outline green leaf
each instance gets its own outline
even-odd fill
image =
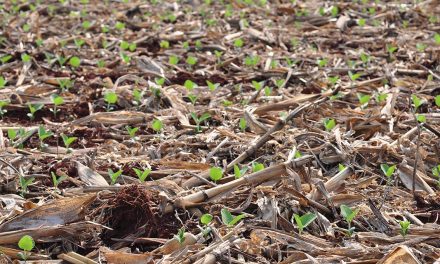
[[[262,170],[265,168],[264,165],[265,164],[259,163],[252,163],[252,170],[254,173]]]
[[[7,80],[2,76],[0,76],[0,89],[4,88],[7,82]]]
[[[235,179],[237,179],[241,177],[241,175],[242,177],[241,172],[238,166],[238,165],[235,164],[233,168],[234,170]]]
[[[111,104],[115,104],[118,100],[118,97],[116,93],[114,92],[108,92],[104,95],[104,99],[107,103]]]
[[[201,115],[198,120],[199,120],[200,124],[201,123],[206,120],[212,117],[211,116],[209,113],[205,113]]]
[[[57,106],[58,106],[64,103],[64,101],[63,97],[59,96],[60,95],[53,94],[51,97],[51,99],[54,105]]]
[[[258,82],[254,80],[253,79],[252,84],[255,89],[255,90],[259,91],[263,86],[264,82],[262,81],[263,82]]]
[[[329,118],[325,118],[324,121],[324,125],[327,131],[331,131],[336,125],[336,121],[333,119]]]
[[[421,123],[426,123],[426,116],[422,114],[417,114],[416,117],[417,121]]]
[[[245,118],[241,117],[243,118],[240,118],[239,123],[239,127],[241,131],[245,131],[246,127],[247,127],[247,123]]]
[[[244,43],[244,41],[240,38],[236,39],[234,42],[234,46],[238,48],[239,48],[243,47]]]
[[[197,84],[196,84],[190,80],[186,80],[184,84],[185,87],[188,91],[192,91],[196,86],[197,88]]]
[[[211,82],[208,80],[206,82],[210,91],[213,91],[217,89],[219,85],[220,84],[216,83],[215,84]]]
[[[357,96],[361,105],[368,104],[369,101],[371,97],[370,95],[366,95],[361,93],[357,93]]]
[[[113,172],[113,170],[112,169],[108,169],[108,174],[110,175],[111,179],[111,183],[113,186],[116,182],[118,178],[122,173],[122,170],[118,170],[117,172]]]
[[[440,45],[440,34],[439,33],[435,33],[434,36],[435,43],[438,45]]]
[[[203,225],[207,225],[212,221],[213,217],[211,214],[205,214],[201,216],[200,221]]]
[[[338,169],[340,172],[346,169],[346,166],[342,165],[344,164],[339,163],[338,168]]]
[[[341,205],[340,207],[342,216],[343,216],[346,221],[350,224],[352,221],[356,216],[360,210],[360,208],[355,208],[357,209],[353,210],[349,207],[345,205]]]
[[[70,148],[69,147],[75,140],[77,140],[77,137],[69,137],[64,134],[61,134],[62,139],[64,144],[66,148]]]
[[[227,225],[229,225],[229,224],[234,218],[230,212],[225,208],[221,209],[221,214],[222,222]]]
[[[313,213],[308,213],[300,217],[303,228],[307,227],[310,224],[318,217]]]
[[[158,119],[154,119],[152,123],[152,127],[155,132],[160,132],[162,130],[163,126],[163,125],[162,121]]]
[[[406,220],[404,221],[400,221],[399,223],[401,230],[400,228],[400,233],[404,238],[407,235],[410,227],[410,222]]]
[[[434,166],[432,169],[432,172],[434,176],[440,179],[440,165],[436,165],[438,166]]]
[[[145,169],[142,171],[136,168],[133,168],[133,169],[141,182],[143,183],[149,175],[151,173],[151,169]]]
[[[221,179],[222,179],[223,175],[223,172],[221,168],[217,167],[213,167],[211,168],[210,169],[209,174],[211,179],[216,182]]]
[[[17,131],[14,129],[8,129],[7,133],[8,137],[10,140],[14,140],[17,136]]]
[[[385,176],[390,177],[391,177],[394,172],[396,168],[396,165],[389,166],[388,164],[381,164],[381,169],[383,172]]]
[[[438,106],[436,107],[440,107],[440,95],[437,95],[435,98],[435,104]]]
[[[413,95],[415,94],[411,95],[411,98],[414,105],[416,112],[417,110],[423,103],[423,101],[415,95]]]
[[[22,61],[25,63],[30,61],[31,60],[31,56],[25,53],[22,53],[21,56]]]
[[[245,216],[244,214],[241,214],[236,216],[232,219],[233,220],[229,222],[229,226],[233,226],[237,223],[242,219],[246,217]]]
[[[379,103],[383,102],[387,99],[388,95],[389,94],[382,93],[378,93],[376,96],[376,101]]]
[[[186,63],[192,66],[196,64],[197,62],[197,58],[192,56],[188,56],[190,57],[187,57]]]
[[[30,251],[35,247],[35,243],[32,237],[28,235],[24,235],[19,241],[18,244],[19,248],[25,251]]]
[[[115,27],[117,30],[121,30],[125,29],[125,23],[117,21],[115,25]]]
[[[173,65],[177,65],[179,61],[179,58],[177,56],[173,55],[169,57],[169,64]]]
[[[69,63],[71,66],[75,68],[80,66],[81,60],[78,58],[80,57],[74,56],[70,58]]]

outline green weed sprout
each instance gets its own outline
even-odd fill
[[[135,172],[139,180],[140,180],[143,184],[151,172],[153,170],[149,169],[145,169],[141,170],[136,168],[133,168],[133,169]]]
[[[122,173],[122,170],[119,170],[115,172],[111,169],[109,167],[108,172],[108,173],[111,179],[111,185],[114,185],[116,182],[118,178]]]
[[[19,178],[19,183],[21,191],[21,196],[25,197],[24,196],[24,194],[28,192],[28,186],[32,184],[35,179],[34,177],[27,179],[24,177],[20,175]]]
[[[409,231],[410,227],[410,222],[406,220],[404,221],[400,221],[399,223],[400,227],[400,231],[399,231],[402,236],[403,237],[405,238]]]
[[[359,212],[360,210],[360,208],[355,208],[357,209],[353,210],[349,207],[345,205],[342,205],[340,206],[341,214],[345,220],[348,224],[347,234],[350,236],[354,233],[355,227],[353,227],[352,228],[351,223]]]
[[[264,164],[256,162],[252,162],[252,171],[253,173],[263,170],[265,168]]]
[[[217,182],[217,181],[222,179],[223,177],[223,172],[221,168],[217,167],[212,167],[211,169],[210,167],[209,174],[211,179],[215,182]]]
[[[201,124],[202,123],[206,120],[212,117],[211,116],[209,113],[205,113],[200,116],[198,116],[194,113],[191,113],[191,116],[194,121],[196,124],[196,132],[198,133],[202,131]]]
[[[133,140],[137,139],[136,138],[136,133],[139,129],[139,127],[133,127],[133,128],[129,126],[126,126],[126,129],[129,134],[130,138]]]
[[[44,107],[44,104],[28,104],[29,109],[30,111],[31,112],[26,115],[31,119],[29,120],[34,120],[35,118],[35,113],[40,110]]]
[[[240,169],[238,165],[234,165],[234,171],[235,179],[239,179],[241,177],[246,173],[249,168],[246,166],[241,169]]]
[[[162,121],[158,119],[154,119],[152,123],[152,128],[156,133],[160,133],[163,128],[163,123]]]
[[[64,134],[61,134],[61,137],[63,141],[65,148],[66,146],[66,151],[67,153],[71,153],[72,152],[72,148],[71,150],[70,146],[76,139],[77,141],[77,137],[70,137]]]
[[[329,131],[331,131],[336,125],[336,121],[334,119],[330,118],[325,118],[323,122],[326,130]]]
[[[118,97],[116,93],[114,92],[108,92],[104,95],[104,99],[107,104],[106,111],[108,112],[114,109],[113,105],[117,103],[118,99]]]
[[[63,175],[59,177],[57,177],[57,176],[53,171],[51,172],[52,180],[53,184],[56,189],[58,189],[58,185],[67,178],[65,175]]]
[[[243,214],[239,214],[241,215],[233,216],[226,208],[222,208],[224,209],[221,209],[221,218],[223,223],[229,227],[231,227],[238,223],[241,219],[245,218],[245,215]]]
[[[38,129],[38,135],[40,142],[40,148],[42,148],[46,147],[46,144],[44,144],[44,140],[52,136],[53,136],[53,132],[50,131],[45,129],[44,126],[40,125]]]
[[[29,257],[31,255],[30,251],[35,247],[35,243],[32,237],[28,235],[23,235],[25,236],[21,237],[18,243],[19,248],[23,250],[23,252],[19,252],[18,255],[22,260],[26,261]]]
[[[317,217],[314,213],[307,213],[301,216],[297,214],[293,214],[293,218],[295,221],[297,225],[299,232],[300,236],[302,233],[304,228],[305,228],[314,221]]]
[[[56,108],[64,103],[64,98],[58,95],[54,94],[51,96],[51,100],[54,106],[53,107],[53,108],[49,110],[53,113],[55,118],[57,114],[60,110]]]

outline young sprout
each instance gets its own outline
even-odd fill
[[[209,90],[212,92],[216,90],[219,86],[221,84],[217,83],[213,83],[208,80],[206,82]]]
[[[173,55],[172,54],[169,58],[169,64],[173,65],[177,65],[179,62],[179,58],[177,56]]]
[[[415,111],[417,111],[417,110],[424,102],[423,100],[419,98],[414,94],[412,94],[411,97],[412,101],[414,105]]]
[[[440,45],[440,34],[439,33],[435,33],[434,36],[434,40],[437,45]]]
[[[338,76],[329,76],[328,79],[329,83],[331,86],[335,86],[338,81],[339,81],[340,77]]]
[[[388,51],[390,58],[394,52],[397,51],[398,47],[391,44],[387,44],[386,47],[387,53]]]
[[[155,132],[160,133],[160,132],[163,128],[163,124],[161,120],[157,119],[154,119],[152,123],[152,128]]]
[[[197,85],[197,84],[190,80],[186,80],[184,83],[185,88],[189,91],[191,91],[198,86]]]
[[[115,172],[111,169],[109,167],[108,172],[108,173],[111,179],[111,185],[114,185],[116,182],[118,178],[122,173],[122,170],[119,170]]]
[[[7,81],[4,77],[0,75],[0,89],[3,89],[5,86],[7,82]]]
[[[238,179],[246,173],[248,169],[248,167],[246,166],[241,169],[237,166],[239,165],[234,165],[234,171],[235,179]]]
[[[20,175],[19,178],[19,183],[21,191],[21,194],[24,198],[24,194],[27,193],[28,189],[28,186],[32,184],[35,179],[34,177],[27,179],[24,177]]]
[[[210,167],[209,174],[211,179],[216,183],[217,181],[222,179],[223,175],[223,170],[221,168],[217,167],[212,167],[211,169]]]
[[[57,177],[57,175],[52,171],[51,173],[53,184],[56,189],[58,189],[58,185],[67,178],[65,175],[63,175],[59,177]]]
[[[405,238],[409,231],[410,226],[410,222],[406,220],[404,221],[400,221],[399,223],[400,227],[400,231],[399,231],[402,236],[403,237]]]
[[[202,224],[206,226],[207,225],[212,221],[213,217],[211,214],[205,214],[201,216],[200,221]]]
[[[339,162],[338,167],[339,172],[343,171],[344,170],[347,168],[346,166],[340,163]]]
[[[139,129],[139,127],[133,127],[133,128],[129,126],[126,126],[126,129],[129,134],[130,138],[133,140],[135,140],[135,135],[136,133]]]
[[[393,165],[391,166],[387,164],[381,164],[381,169],[384,174],[388,179],[388,181],[390,181],[393,174],[396,168],[396,165]]]
[[[265,167],[263,163],[253,162],[252,163],[252,171],[253,173],[263,170]]]
[[[317,62],[318,66],[322,68],[327,66],[328,63],[328,59],[324,58],[322,59],[318,59]]]
[[[115,24],[115,27],[116,29],[121,31],[125,29],[125,23],[117,21]]]
[[[9,139],[11,143],[16,139],[17,135],[17,131],[15,129],[9,128],[11,129],[8,129],[7,133],[8,139]]]
[[[244,61],[245,65],[252,68],[257,66],[260,60],[260,57],[258,56],[248,56],[246,57],[245,57]]]
[[[372,95],[361,94],[363,93],[357,93],[357,95],[359,102],[361,105],[361,107],[366,107],[368,104],[370,100],[371,96]]]
[[[244,132],[247,127],[247,123],[245,118],[241,117],[243,118],[240,118],[239,123],[239,127],[242,132]]]
[[[141,182],[142,183],[144,183],[147,178],[151,172],[153,170],[149,169],[145,169],[141,170],[136,168],[133,168],[133,169],[135,172],[138,178]]]
[[[21,259],[25,261],[28,259],[31,254],[30,251],[35,247],[35,243],[32,237],[28,235],[23,235],[25,236],[21,237],[18,243],[19,248],[23,250],[23,252],[19,252],[18,254]]]
[[[0,116],[2,119],[5,113],[6,115],[7,111],[6,109],[2,109],[10,103],[7,101],[0,101]]]
[[[243,47],[244,43],[244,41],[240,38],[236,39],[235,38],[234,45],[236,48],[240,48]]]
[[[181,228],[180,228],[176,236],[175,234],[174,236],[181,245],[184,243],[185,239],[185,228],[183,227]]]
[[[222,222],[229,227],[231,227],[238,223],[241,219],[245,218],[245,215],[243,214],[239,214],[241,215],[233,216],[226,208],[222,208],[224,209],[221,209],[221,214]]]
[[[118,97],[116,93],[114,92],[108,92],[104,95],[104,99],[107,104],[106,111],[108,112],[114,109],[112,105],[116,104],[118,100]]]
[[[44,104],[29,104],[28,106],[30,111],[31,112],[26,115],[31,119],[29,120],[34,120],[35,118],[35,113],[43,108]]]
[[[298,150],[297,149],[294,155],[294,158],[297,159],[302,157],[303,156],[301,152]]]
[[[351,223],[359,212],[360,210],[360,208],[355,208],[357,209],[353,210],[349,207],[345,205],[342,205],[340,206],[341,214],[348,224],[348,227],[347,234],[350,236],[354,233],[355,227],[353,227],[352,228]]]
[[[259,91],[262,87],[263,89],[264,81],[258,82],[254,80],[253,79],[252,84],[253,86],[256,91]]]
[[[165,82],[165,78],[155,78],[155,83],[159,86],[163,86]]]
[[[120,56],[124,63],[129,64],[131,61],[131,57],[128,55],[122,52],[120,52]]]
[[[336,122],[335,119],[329,118],[325,118],[323,122],[326,130],[329,131],[330,131],[336,126]]]
[[[140,105],[144,94],[144,91],[140,91],[139,89],[134,89],[132,95],[134,100],[131,102],[135,105]]]
[[[332,6],[331,11],[330,9],[331,15],[332,17],[336,17],[339,13],[339,8],[336,6]]]
[[[364,65],[365,63],[365,65],[370,62],[370,56],[363,52],[360,54],[360,58]]]
[[[54,94],[51,96],[51,100],[54,106],[53,107],[50,111],[53,112],[55,119],[57,114],[60,110],[56,108],[64,103],[64,98],[58,95]]]
[[[209,113],[205,113],[200,116],[198,116],[194,113],[191,113],[191,116],[194,121],[196,124],[196,129],[195,129],[197,133],[201,132],[202,131],[201,124],[202,123],[206,120],[212,117],[211,116]]]
[[[80,66],[81,61],[79,57],[75,56],[74,56],[70,58],[69,63],[73,68],[76,68]]]
[[[53,132],[50,131],[45,129],[44,126],[40,125],[38,129],[38,134],[40,142],[40,148],[43,148],[47,145],[43,143],[45,139],[49,138],[49,137],[53,136]]]
[[[358,25],[362,27],[366,25],[366,20],[364,18],[360,18],[360,20],[359,18],[357,22],[358,24]]]
[[[214,50],[215,57],[217,58],[217,63],[219,64],[221,61],[221,57],[223,54],[223,52],[216,50]]]
[[[74,39],[75,46],[79,49],[85,44],[85,41],[82,39]]]
[[[62,93],[68,90],[73,87],[74,81],[70,80],[72,79],[66,78],[62,78],[64,79],[57,79],[58,84],[61,90],[61,94]]]
[[[294,219],[297,225],[299,232],[300,236],[302,233],[304,228],[305,228],[314,221],[317,217],[314,213],[307,213],[301,216],[297,214],[293,214],[293,218],[292,221]]]
[[[164,49],[168,49],[170,46],[170,45],[169,41],[165,40],[163,40],[159,43],[160,45],[160,47]]]
[[[22,53],[21,56],[22,62],[25,63],[30,62],[31,58],[31,56],[25,53]]]
[[[416,120],[421,123],[426,123],[426,116],[422,114],[417,114],[416,116]]]
[[[351,81],[354,82],[362,76],[362,73],[354,73],[351,71],[349,71],[348,74],[350,78]]]
[[[193,105],[195,105],[196,102],[198,98],[198,96],[193,94],[188,94],[187,96],[190,100]]]
[[[190,56],[188,56],[186,60],[186,63],[191,66],[194,66],[197,62],[198,61],[196,57]]]
[[[384,93],[378,93],[376,96],[376,100],[378,103],[382,103],[382,102],[386,101],[386,100],[388,96],[388,94]]]
[[[61,137],[63,141],[64,145],[66,148],[67,153],[71,153],[72,152],[72,148],[71,150],[70,146],[76,139],[77,141],[77,137],[68,137],[67,135],[63,134],[61,134]]]

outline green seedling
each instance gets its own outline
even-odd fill
[[[202,48],[202,44],[201,40],[196,40],[195,45],[196,49],[199,50]]]
[[[325,118],[323,122],[326,130],[329,131],[330,131],[336,126],[336,122],[335,119],[329,118]]]
[[[179,58],[177,56],[173,55],[172,54],[169,58],[169,64],[173,65],[177,65],[179,62]]]
[[[246,58],[245,56],[244,62],[247,67],[251,67],[252,68],[257,66],[260,60],[260,57],[258,56],[247,56]]]
[[[264,91],[265,96],[270,96],[272,93],[272,88],[268,86],[265,86]]]
[[[24,198],[24,194],[28,192],[28,186],[30,186],[36,178],[32,177],[28,179],[20,175],[19,178],[19,183],[21,191],[21,197],[22,195]]]
[[[264,84],[264,81],[258,82],[254,80],[253,79],[252,84],[253,86],[256,91],[258,91],[263,88]]]
[[[376,101],[379,103],[385,102],[388,96],[388,94],[384,93],[378,93],[376,96]]]
[[[297,225],[299,232],[300,236],[302,233],[304,228],[305,228],[310,224],[317,218],[316,214],[312,213],[307,213],[301,216],[300,216],[297,214],[293,214],[293,217],[292,222],[294,218]]]
[[[86,20],[87,21],[83,21],[82,23],[82,27],[84,30],[88,30],[92,25],[92,24],[91,22]]]
[[[252,171],[253,173],[263,170],[265,168],[264,164],[256,162],[252,162]]]
[[[69,64],[74,68],[76,68],[80,66],[81,62],[80,58],[76,56],[74,56],[69,59]]]
[[[239,166],[235,164],[233,168],[234,168],[234,173],[235,179],[239,179],[240,178],[246,173],[249,168],[246,166],[241,169],[240,170]]]
[[[13,58],[13,56],[9,54],[5,55],[0,57],[0,61],[2,64],[6,64],[7,62]]]
[[[387,164],[381,164],[381,169],[385,176],[389,179],[391,179],[392,176],[395,171],[396,167],[396,165],[393,165],[391,166]]]
[[[57,177],[57,176],[53,171],[51,172],[52,180],[53,184],[56,189],[58,189],[58,185],[67,178],[65,175],[63,175],[59,177]]]
[[[424,52],[427,47],[427,45],[422,43],[417,43],[416,45],[416,49],[420,52]]]
[[[155,132],[160,133],[160,132],[163,128],[163,123],[162,121],[158,119],[154,119],[152,123],[152,128]]]
[[[57,113],[61,110],[56,108],[64,103],[64,98],[58,95],[54,94],[51,96],[51,100],[53,104],[53,108],[49,110],[54,114],[55,119],[57,114]]]
[[[411,97],[412,101],[414,105],[415,111],[417,111],[417,110],[424,102],[424,101],[416,96],[417,95],[412,94]]]
[[[247,123],[246,119],[242,117],[241,119],[240,117],[239,123],[239,127],[242,132],[244,132],[247,127]]]
[[[330,10],[332,18],[333,17],[337,17],[339,13],[339,8],[336,6],[332,6],[331,10]]]
[[[107,104],[106,111],[108,112],[114,109],[113,105],[117,103],[118,99],[118,97],[116,93],[114,92],[108,92],[104,95],[104,99]]]
[[[200,219],[200,221],[202,224],[206,226],[207,225],[212,221],[213,217],[212,215],[207,213],[208,214],[203,214]]]
[[[159,86],[163,86],[165,82],[165,78],[155,78],[155,83]]]
[[[129,126],[126,126],[126,129],[129,134],[130,138],[133,140],[135,140],[135,135],[136,133],[139,129],[139,127],[133,127],[133,128]]]
[[[181,246],[184,243],[185,239],[185,229],[183,226],[182,229],[181,227],[176,235],[174,235],[174,236]]]
[[[394,52],[397,51],[398,47],[391,44],[387,44],[386,47],[387,53],[388,51],[390,58]]]
[[[324,59],[318,59],[317,62],[318,66],[322,68],[327,66],[328,62],[328,59],[322,58]]]
[[[171,46],[170,45],[169,41],[165,40],[161,40],[163,41],[159,41],[161,42],[159,43],[161,48],[166,49],[167,49]]]
[[[116,29],[121,31],[125,29],[125,23],[117,21],[115,24],[115,27]]]
[[[17,130],[10,128],[12,129],[8,129],[7,133],[8,139],[11,141],[9,142],[13,142],[17,137]]]
[[[224,209],[221,209],[221,214],[222,222],[229,227],[231,227],[238,223],[241,219],[245,218],[245,215],[243,214],[239,214],[241,215],[233,216],[226,208],[222,208]]]
[[[3,108],[9,104],[9,102],[7,101],[0,101],[0,117],[3,118],[3,117],[7,112],[7,110]]]
[[[0,89],[2,89],[6,86],[7,80],[2,76],[0,76]]]
[[[341,205],[340,208],[342,217],[343,217],[348,224],[347,234],[350,236],[354,233],[355,227],[352,227],[351,224],[354,219],[359,212],[360,210],[360,208],[355,208],[357,209],[353,210],[349,207],[345,205]]]
[[[275,85],[278,87],[276,88],[280,88],[284,85],[285,81],[284,79],[277,79],[276,81],[275,79]]]
[[[195,105],[196,102],[198,98],[199,97],[193,94],[188,94],[187,96],[190,100],[193,105]]]
[[[85,41],[82,39],[74,39],[75,46],[79,49],[85,44]]]
[[[131,61],[131,57],[128,55],[122,52],[120,52],[120,56],[124,63],[129,64],[130,64]]]
[[[98,60],[97,63],[98,68],[104,68],[106,65],[105,61],[101,60]]]
[[[66,64],[67,58],[64,57],[60,55],[61,56],[57,56],[56,59],[58,63],[60,66],[60,67],[64,66],[65,62]],[[47,53],[45,53],[46,55],[46,60],[49,60]]]
[[[21,237],[18,243],[19,248],[23,250],[23,252],[19,252],[18,255],[20,258],[26,262],[26,260],[30,257],[31,253],[30,253],[35,246],[35,243],[32,237],[28,235],[23,235],[25,236]]]
[[[360,58],[364,65],[365,63],[365,65],[368,64],[370,61],[370,56],[365,53],[362,52],[360,55]]]
[[[236,39],[235,38],[234,45],[236,48],[240,48],[243,47],[244,43],[244,41],[240,38]]]
[[[402,236],[403,237],[405,238],[408,233],[410,228],[410,224],[412,224],[408,221],[407,220],[403,221],[400,221],[399,223],[400,227],[400,231],[399,231]]]
[[[216,50],[214,50],[215,57],[217,58],[217,63],[219,64],[221,62],[221,58],[223,54],[223,52]]]
[[[296,151],[294,155],[294,158],[297,159],[302,157],[303,156],[301,152],[297,150]]]
[[[439,33],[435,33],[434,36],[434,40],[437,45],[440,45],[440,34]]]
[[[201,132],[202,131],[201,124],[206,120],[212,117],[211,116],[209,113],[205,113],[200,116],[198,116],[194,113],[191,113],[191,116],[194,121],[196,124],[196,129],[195,129],[197,133]]]
[[[213,83],[208,80],[206,82],[209,90],[212,92],[216,90],[219,86],[221,84],[217,83]]]
[[[440,164],[437,165],[432,168],[432,172],[434,176],[438,178],[440,181]]]
[[[141,170],[136,168],[133,168],[133,169],[137,176],[139,180],[140,180],[143,184],[151,172],[153,170],[149,169],[145,169]]]
[[[339,76],[329,76],[328,79],[330,86],[332,86],[332,87],[336,85],[340,78]]]
[[[359,20],[358,18],[357,24],[362,27],[364,27],[366,24],[366,19],[362,18],[360,18]]]
[[[144,91],[140,91],[139,89],[134,89],[132,95],[134,100],[131,102],[135,105],[141,105],[141,103],[144,93]]]
[[[25,53],[22,53],[21,56],[22,62],[25,63],[30,62],[31,58],[31,56]]]
[[[196,65],[197,61],[198,61],[197,58],[192,56],[188,56],[186,60],[186,63],[191,66],[192,66]]]
[[[351,71],[349,71],[348,74],[351,81],[354,82],[362,76],[362,73],[354,73]]]
[[[339,162],[338,167],[339,172],[343,171],[344,170],[347,168],[346,166],[340,163]]]
[[[44,126],[40,125],[38,129],[38,135],[40,142],[40,148],[44,148],[46,145],[44,144],[44,140],[52,136],[53,136],[53,132],[50,131],[45,129]]]
[[[426,123],[426,116],[422,114],[417,114],[416,116],[416,120],[421,123]]]
[[[64,145],[66,148],[67,153],[71,153],[72,152],[72,148],[71,150],[70,146],[76,139],[77,141],[77,137],[70,137],[64,134],[61,134],[61,137],[63,141]]]
[[[190,80],[186,80],[184,83],[185,88],[189,91],[191,91],[198,86],[197,85],[197,84]]]
[[[361,94],[363,93],[357,93],[357,96],[359,101],[361,105],[361,106],[366,107],[364,106],[368,105],[369,101],[370,101],[371,95]]]
[[[57,79],[58,84],[61,90],[61,94],[62,93],[68,90],[73,87],[74,83],[74,81],[68,78],[64,78],[66,79]]]
[[[217,181],[222,179],[223,177],[223,170],[221,168],[217,167],[211,167],[209,171],[210,178],[216,183]]]
[[[108,173],[111,179],[111,185],[114,185],[116,182],[118,178],[122,173],[122,170],[119,170],[115,172],[111,169],[109,167],[108,172]]]

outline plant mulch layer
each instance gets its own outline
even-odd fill
[[[53,263],[421,263],[440,263],[440,4],[438,0],[416,1],[276,1],[254,0],[215,1],[137,1],[5,1],[0,4],[0,204],[0,259],[3,264],[25,259]]]

